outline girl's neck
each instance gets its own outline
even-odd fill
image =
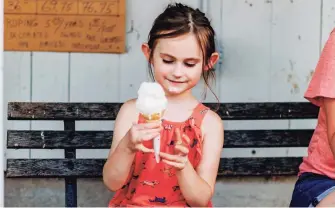
[[[192,95],[191,91],[189,92],[185,92],[181,94],[175,95],[168,94],[166,95],[168,100],[168,105],[171,106],[181,106],[179,107],[186,106],[193,106],[197,104],[198,102],[196,98]]]
[[[175,95],[171,95],[167,94],[168,104],[167,108],[164,115],[164,120],[176,123],[184,122],[191,116],[193,111],[199,103],[197,99],[190,93],[188,92],[184,92],[186,93]]]

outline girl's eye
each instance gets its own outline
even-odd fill
[[[173,63],[173,61],[163,59],[163,62],[169,64]]]
[[[188,67],[193,67],[197,64],[195,64],[183,63]]]

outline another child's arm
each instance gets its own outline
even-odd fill
[[[335,159],[335,99],[331,98],[323,98],[325,112],[326,116],[327,130],[328,140],[334,157]]]
[[[135,101],[131,100],[122,105],[115,121],[114,130],[113,140],[107,161],[106,162],[103,169],[103,180],[108,189],[115,191],[122,187],[127,179],[135,154],[138,150],[145,152],[154,152],[146,148],[142,145],[142,141],[151,139],[158,135],[159,135],[161,128],[160,123],[135,124],[138,118],[138,114],[135,107]]]
[[[188,204],[193,207],[206,207],[211,199],[214,192],[214,190],[217,174],[219,164],[224,140],[224,131],[222,121],[218,115],[211,111],[209,111],[204,118],[203,125],[204,139],[202,153],[202,158],[196,170],[195,170],[187,159],[188,150],[180,146],[176,145],[176,149],[180,150],[176,155],[172,155],[164,153],[161,153],[164,162],[177,168],[177,173],[176,173],[181,191]],[[183,136],[177,133],[177,138]],[[191,138],[184,138],[185,140],[189,140]]]

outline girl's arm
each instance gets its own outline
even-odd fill
[[[207,207],[209,202],[213,196],[216,179],[224,141],[224,134],[223,124],[221,118],[217,114],[210,110],[206,115],[203,121],[203,125],[204,139],[202,153],[202,158],[196,170],[192,166],[189,162],[186,164],[185,168],[177,172],[178,181],[181,191],[187,202],[191,207]]]
[[[324,97],[323,100],[323,108],[324,106],[326,116],[327,132],[328,140],[335,160],[335,99],[331,98],[328,98]]]
[[[115,122],[113,135],[113,139],[109,155],[103,169],[103,180],[108,189],[115,191],[122,187],[127,179],[135,154],[128,148],[128,144],[129,138],[126,137],[128,131],[131,127],[133,122],[136,121],[137,113],[135,107],[135,100],[131,100],[124,103],[120,109]]]

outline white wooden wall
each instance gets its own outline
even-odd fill
[[[278,101],[305,101],[303,95],[317,62],[320,51],[328,37],[329,33],[335,25],[335,0],[182,0],[182,2],[198,7],[208,14],[216,31],[218,41],[223,45],[223,63],[218,65],[218,75],[217,84],[215,88],[221,102],[255,102]],[[147,36],[154,19],[164,8],[170,0],[127,0],[127,53],[121,55],[111,54],[68,53],[40,52],[5,52],[4,60],[5,92],[5,102],[11,101],[98,102],[122,102],[135,96],[140,83],[147,79],[147,64],[140,50],[141,43],[147,40]],[[225,122],[225,129],[304,128],[314,128],[315,120],[307,121],[251,121]],[[6,150],[6,158],[48,158],[63,157],[63,152],[58,150]],[[5,128],[18,129],[62,129],[64,125],[60,122],[29,122],[25,121],[15,122],[5,122]],[[78,128],[83,129],[105,129],[109,130],[113,128],[113,122],[81,122]],[[286,149],[271,150],[272,155],[305,155],[305,149],[292,148]],[[108,151],[94,150],[79,150],[78,157],[91,157],[105,158]],[[225,150],[222,156],[240,156],[251,155],[251,150]],[[254,156],[269,156],[270,149],[258,149]],[[199,86],[194,92],[200,99],[203,87]],[[209,96],[206,101],[215,101],[213,96]],[[147,11],[141,9],[144,2],[147,7]]]

